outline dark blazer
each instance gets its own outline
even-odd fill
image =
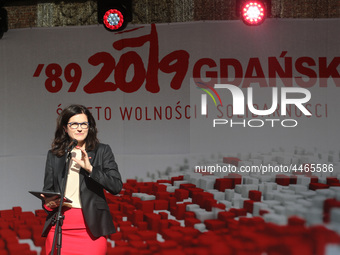
[[[94,237],[98,237],[108,235],[116,231],[113,222],[104,193],[104,189],[115,195],[121,191],[123,185],[121,180],[121,176],[118,171],[118,167],[111,149],[109,145],[99,144],[94,151],[88,151],[88,155],[93,168],[91,175],[85,169],[80,169],[79,176],[80,199],[83,213],[86,224]],[[49,150],[47,157],[45,170],[44,185],[43,190],[48,191],[61,192],[63,176],[63,171],[66,159],[66,155],[58,157]],[[50,212],[49,212],[44,226],[42,236],[46,236],[52,226],[51,223],[58,209],[57,208]]]

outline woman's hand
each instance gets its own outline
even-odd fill
[[[88,154],[87,153],[84,148],[80,147],[81,146],[76,146],[76,148],[81,150],[82,154],[82,156],[80,160],[74,157],[71,159],[73,160],[77,163],[84,169],[88,172],[91,173],[93,168],[89,160]]]
[[[46,197],[42,194],[40,195],[44,198],[45,204],[45,206],[51,209],[55,209],[55,208],[59,207],[60,203],[60,197],[58,196]]]

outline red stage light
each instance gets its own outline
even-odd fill
[[[120,31],[126,28],[127,24],[132,21],[132,0],[97,0],[98,14],[97,19],[98,17],[98,23],[104,25],[105,29],[115,32]]]
[[[122,13],[122,12],[117,9],[111,9],[107,11],[106,11],[103,17],[103,22],[105,27],[108,29],[113,31],[118,30],[123,26],[124,21],[124,17]]]
[[[258,25],[262,23],[265,20],[266,16],[266,7],[263,1],[244,1],[241,6],[241,16],[243,21],[248,25]]]

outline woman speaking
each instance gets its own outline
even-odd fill
[[[62,213],[65,217],[62,224],[62,245],[61,254],[81,254],[102,255],[106,254],[107,244],[105,236],[115,232],[115,229],[106,199],[105,200],[104,189],[113,194],[118,194],[122,188],[122,183],[120,174],[113,154],[109,145],[99,143],[97,136],[97,130],[95,121],[89,110],[85,107],[81,105],[71,105],[62,111],[57,120],[57,125],[51,150],[48,151],[45,170],[44,184],[43,191],[61,192],[63,180],[63,173],[67,155],[67,149],[74,139],[78,142],[76,147],[71,151],[72,157],[68,166],[68,173],[64,196],[70,199],[73,203],[68,203],[64,202],[62,206]],[[54,237],[55,227],[53,223],[57,214],[60,200],[57,196],[45,198],[43,206],[48,215],[44,227],[42,236],[47,236],[45,246],[46,250],[46,254],[50,254],[52,247]]]

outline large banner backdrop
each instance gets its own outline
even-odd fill
[[[40,207],[38,201],[27,191],[42,189],[46,154],[51,144],[55,129],[56,119],[62,108],[74,103],[83,104],[90,108],[97,122],[100,141],[111,146],[116,157],[123,179],[144,178],[171,168],[175,171],[188,160],[192,169],[205,158],[211,161],[211,155],[232,156],[246,159],[250,154],[281,152],[283,162],[287,153],[298,150],[306,156],[310,163],[321,163],[338,169],[339,156],[340,70],[340,37],[339,30],[340,20],[281,20],[268,20],[258,27],[249,27],[238,21],[204,22],[131,26],[121,33],[110,33],[100,26],[20,29],[8,31],[0,42],[0,197],[0,210],[22,205],[23,210],[33,210]]]

